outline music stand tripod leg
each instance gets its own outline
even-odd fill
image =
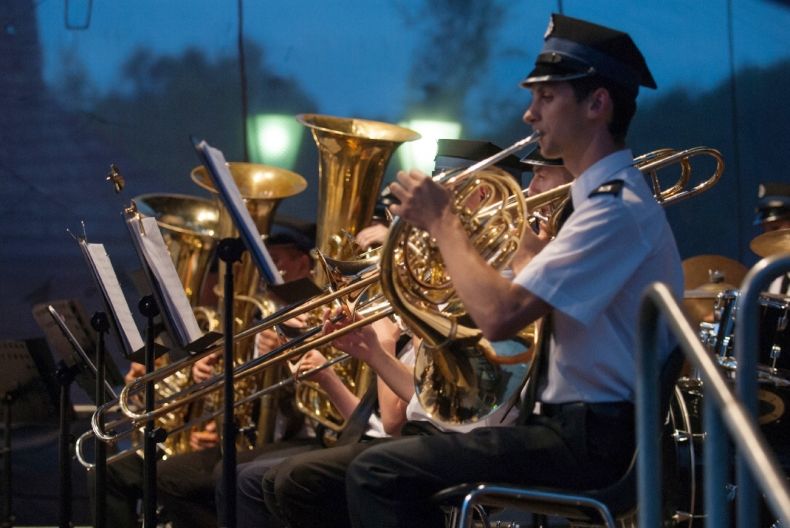
[[[95,509],[94,516],[95,528],[104,528],[106,524],[106,467],[107,461],[106,444],[96,436],[95,441]],[[105,401],[105,335],[109,330],[109,320],[105,312],[96,312],[91,319],[91,325],[97,333],[96,362],[96,380],[95,399],[97,408],[101,407]]]
[[[222,440],[223,454],[223,465],[222,482],[225,496],[226,528],[236,528],[236,447],[235,442],[237,431],[234,415],[234,391],[233,376],[234,356],[233,352],[234,342],[234,317],[233,312],[234,290],[233,263],[240,260],[245,248],[241,238],[227,238],[220,241],[218,248],[218,256],[225,263],[224,290],[224,400],[223,436]]]
[[[60,361],[55,373],[60,386],[59,407],[59,464],[60,476],[59,499],[59,528],[71,528],[72,504],[71,453],[71,447],[73,440],[70,429],[71,425],[70,416],[72,409],[70,397],[70,389],[76,375],[76,366],[69,367],[64,361]]]
[[[152,419],[146,422],[144,429],[144,460],[143,481],[144,527],[157,526],[157,490],[156,486],[157,478],[157,445],[164,431],[155,427],[155,420]],[[145,362],[146,374],[151,374],[155,369],[155,341],[156,333],[154,319],[160,312],[156,302],[153,296],[149,295],[141,299],[138,306],[142,315],[147,319],[146,341],[145,348]],[[145,387],[146,412],[150,413],[155,408],[155,390],[153,381],[148,381]]]
[[[12,474],[11,451],[12,404],[13,402],[13,392],[5,393],[3,400],[5,409],[4,418],[4,446],[2,451],[4,466],[3,499],[3,514],[1,526],[4,528],[12,528],[14,519],[12,509]]]

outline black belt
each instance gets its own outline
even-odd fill
[[[583,407],[596,416],[615,418],[622,418],[634,414],[634,403],[626,401],[618,401],[616,402],[572,402],[557,404],[545,403],[541,402],[540,411],[540,415],[551,417],[563,414],[567,412],[572,408],[578,408]]]

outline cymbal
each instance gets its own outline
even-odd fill
[[[737,289],[733,285],[725,283],[706,283],[697,288],[689,290],[685,290],[683,297],[685,299],[715,299],[721,291]]]
[[[741,283],[748,270],[744,265],[737,261],[720,255],[698,255],[684,260],[682,264],[684,275],[684,286],[687,291],[696,289],[705,284],[717,284],[711,282],[711,272],[717,272],[722,281],[723,287],[716,290],[716,294],[723,289],[732,289]]]
[[[767,257],[775,254],[784,253],[790,253],[790,228],[786,228],[764,233],[754,238],[750,243],[751,250],[756,254],[762,257]]]

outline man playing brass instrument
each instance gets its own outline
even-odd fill
[[[624,143],[640,86],[656,87],[640,51],[626,33],[556,14],[551,17],[542,52],[523,84],[534,96],[523,120],[540,134],[541,153],[548,158],[561,158],[574,179],[570,194],[573,211],[555,238],[545,246],[527,229],[516,277],[512,282],[492,268],[474,251],[457,216],[449,210],[450,193],[418,171],[401,172],[390,190],[402,203],[391,207],[390,212],[435,237],[455,287],[475,323],[490,340],[506,339],[534,320],[551,314],[552,330],[545,370],[537,379],[538,415],[525,416],[524,424],[508,427],[483,427],[468,433],[406,437],[371,447],[354,459],[348,470],[346,485],[349,513],[353,526],[440,526],[441,514],[429,497],[449,485],[478,481],[557,486],[566,489],[587,489],[609,485],[623,474],[634,453],[635,334],[641,293],[652,281],[666,282],[676,295],[682,294],[682,271],[675,241],[665,217],[639,171],[632,167],[633,156]],[[667,358],[673,345],[667,331],[661,334],[661,358]]]

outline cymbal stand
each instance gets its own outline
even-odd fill
[[[94,516],[95,528],[104,528],[106,524],[106,475],[107,459],[106,444],[97,437],[94,442],[95,448],[95,509]],[[95,373],[96,377],[95,400],[97,408],[101,407],[105,401],[105,335],[110,329],[108,316],[103,312],[96,312],[91,319],[91,326],[97,333],[96,358]]]
[[[223,453],[222,461],[223,465],[222,482],[224,489],[226,520],[225,528],[236,528],[236,447],[235,443],[237,431],[234,414],[234,391],[233,376],[234,356],[233,352],[234,318],[233,310],[234,292],[233,263],[239,261],[245,249],[243,242],[240,238],[225,238],[218,244],[218,256],[225,263],[223,328],[224,336],[224,414],[222,443]]]
[[[155,422],[153,419],[146,422],[144,429],[143,501],[144,505],[144,527],[153,527],[157,526],[157,501],[156,490],[157,470],[156,466],[157,458],[157,444],[165,439],[167,432],[160,428],[155,428]],[[147,320],[145,351],[145,364],[146,374],[151,374],[155,369],[155,342],[156,332],[154,318],[160,313],[156,302],[153,296],[147,295],[142,298],[138,305],[140,312]],[[153,380],[146,383],[145,392],[146,412],[150,413],[155,405],[155,390]]]

